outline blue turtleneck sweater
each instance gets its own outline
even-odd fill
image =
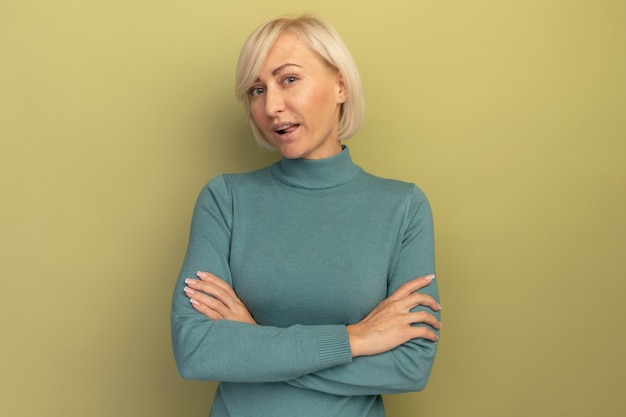
[[[171,318],[174,355],[180,372],[186,378],[219,382],[210,417],[259,417],[384,417],[381,394],[421,390],[426,385],[433,363],[437,344],[423,339],[416,339],[383,354],[352,359],[346,326],[359,321],[404,282],[423,275],[434,273],[433,230],[430,207],[424,195],[415,185],[371,176],[352,162],[348,148],[339,154],[323,160],[282,160],[268,167],[248,173],[222,175],[210,181],[200,193],[194,212],[188,249],[174,292]],[[212,321],[194,310],[183,291],[185,277],[195,277],[197,271],[211,272],[231,284],[258,324],[253,325],[225,320]],[[438,298],[436,279],[422,291]]]

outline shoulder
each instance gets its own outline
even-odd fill
[[[232,218],[233,201],[236,200],[238,195],[252,195],[260,189],[259,184],[268,182],[262,179],[267,177],[267,168],[262,168],[257,170],[244,173],[224,173],[212,178],[202,187],[196,201],[195,212],[199,214],[214,213],[218,213],[225,218],[228,223]]]
[[[272,165],[269,166],[242,173],[227,173],[220,176],[222,181],[230,188],[249,187],[253,187],[268,183],[267,182],[270,177],[271,167]]]
[[[404,223],[407,227],[411,224],[432,224],[432,211],[429,200],[423,190],[417,185],[413,183],[400,180],[381,177],[364,172],[362,179],[365,188],[373,199],[373,204],[378,207],[386,207],[397,213],[401,213],[404,218]]]
[[[270,170],[270,166],[242,173],[224,173],[210,179],[203,188],[202,193],[212,193],[229,194],[234,189],[257,185],[262,183],[266,183]]]
[[[416,202],[423,201],[427,202],[427,198],[425,194],[419,186],[413,183],[400,180],[381,177],[363,171],[362,180],[371,191],[378,193],[382,196],[401,198],[410,201]]]

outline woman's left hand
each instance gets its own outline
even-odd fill
[[[252,324],[256,324],[254,319],[246,307],[236,294],[231,286],[215,275],[205,272],[198,271],[197,275],[198,279],[188,278],[185,281],[187,285],[184,289],[185,293],[190,299],[192,306],[199,312],[213,320],[217,320],[224,319]]]

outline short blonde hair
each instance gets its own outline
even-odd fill
[[[276,150],[263,136],[253,119],[251,114],[249,90],[258,77],[271,48],[282,33],[288,30],[297,36],[316,53],[327,65],[341,74],[348,94],[345,102],[342,104],[338,129],[339,139],[346,139],[354,135],[361,126],[363,120],[365,107],[364,94],[360,74],[352,56],[338,33],[328,22],[317,16],[308,14],[293,18],[287,17],[279,17],[271,20],[258,27],[248,38],[243,46],[239,58],[236,71],[235,90],[237,98],[242,102],[247,113],[254,136],[258,144],[267,149]]]

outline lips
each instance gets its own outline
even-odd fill
[[[275,125],[273,129],[278,135],[283,136],[287,135],[291,133],[296,130],[299,126],[299,124],[291,123],[282,123],[284,124]]]

